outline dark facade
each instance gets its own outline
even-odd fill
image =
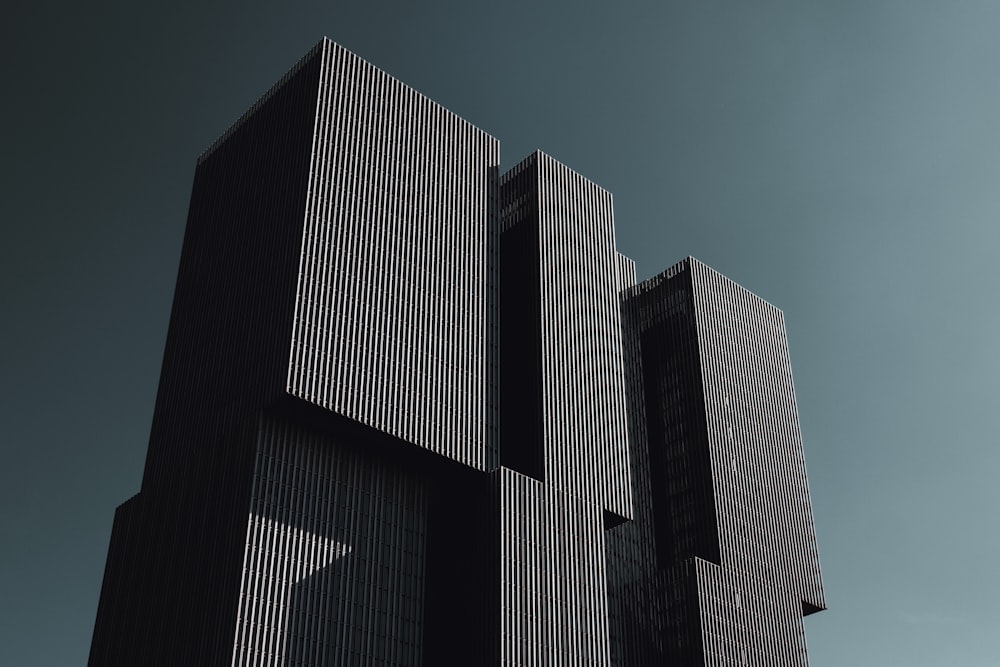
[[[626,664],[740,665],[808,665],[802,617],[825,607],[783,316],[780,310],[690,257],[657,276],[625,291],[626,326],[633,359],[631,393],[638,445],[634,449],[633,470],[637,508],[636,520],[609,531],[608,563],[612,569],[612,633],[617,630],[622,659]]]
[[[611,194],[540,152],[500,176],[498,141],[329,40],[324,39],[198,160],[142,489],[117,510],[90,657],[90,665],[504,665],[807,664],[801,617],[824,607],[782,312],[692,259],[636,286],[634,264],[615,250]]]

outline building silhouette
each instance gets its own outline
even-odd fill
[[[806,665],[803,615],[825,608],[782,312],[691,258],[638,285],[633,263],[615,250],[611,194],[540,151],[500,176],[499,141],[334,43],[324,39],[198,159],[141,492],[117,508],[91,650],[90,665]]]

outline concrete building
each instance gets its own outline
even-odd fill
[[[693,259],[637,286],[633,263],[616,251],[611,194],[540,152],[500,176],[499,141],[336,44],[324,39],[199,158],[141,491],[117,509],[89,663],[97,665],[641,665],[806,665],[802,616],[825,607],[782,313]]]

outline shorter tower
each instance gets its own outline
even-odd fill
[[[641,575],[659,594],[645,601],[659,623],[654,637],[632,638],[636,655],[659,655],[690,665],[808,665],[802,617],[825,608],[784,320],[780,310],[691,257],[628,291],[628,321],[641,358],[641,378],[633,385],[644,406],[645,456],[636,457],[637,502],[645,504],[634,523],[611,539],[612,562],[623,563],[643,547],[656,556]],[[619,577],[618,598],[637,595],[635,590],[621,583],[634,577]]]

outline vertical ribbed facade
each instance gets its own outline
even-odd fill
[[[327,666],[332,665],[805,665],[803,617],[825,606],[782,313],[692,258],[638,285],[634,263],[615,250],[612,194],[539,151],[500,177],[497,140],[342,47],[323,39],[198,159],[141,493],[116,510],[89,665]]]
[[[609,622],[608,574],[604,528],[632,518],[632,489],[629,448],[632,431],[626,393],[626,346],[622,325],[622,293],[634,283],[634,264],[615,250],[612,197],[610,193],[541,152],[535,152],[501,178],[500,318],[501,469],[497,477],[500,501],[501,664],[609,664],[613,651]]]
[[[756,578],[755,573],[724,567],[699,559],[694,560],[697,585],[698,621],[703,662],[699,663],[709,666],[735,665],[772,666],[808,665],[801,601],[795,593],[768,581]]]
[[[799,594],[802,603],[817,608],[825,607],[804,457],[783,313],[777,308],[696,260],[689,260],[698,333],[712,469],[715,505],[719,522],[722,564],[738,571],[754,572]]]
[[[324,42],[320,80],[288,376],[289,393],[481,470],[495,465],[496,454],[487,391],[491,235],[496,223],[491,200],[499,161],[498,141],[335,43]]]
[[[433,523],[438,540],[456,505],[483,494],[498,457],[496,389],[497,341],[498,144],[495,139],[341,47],[324,39],[205,152],[198,162],[142,491],[118,512],[91,654],[91,665],[420,664],[427,636],[440,656],[444,629],[455,615],[450,606],[424,597],[428,576],[465,568],[456,549],[428,547],[428,526]],[[483,473],[480,485],[447,467],[446,458]],[[485,509],[473,534],[482,543],[490,515]]]
[[[638,504],[649,503],[652,524],[643,528],[643,508],[637,509],[637,522],[614,529],[608,543],[617,547],[611,565],[612,601],[628,599],[627,574],[634,569],[627,560],[643,547],[655,550],[654,586],[660,599],[652,601],[649,613],[661,619],[664,641],[658,646],[638,636],[624,641],[623,655],[660,656],[694,665],[808,665],[802,617],[825,607],[783,316],[776,308],[691,257],[629,291],[627,325],[635,329],[640,345],[647,457],[637,459],[648,467],[649,493],[637,489]],[[623,664],[647,664],[640,660],[623,660]]]
[[[360,664],[417,664],[420,660],[423,602],[427,491],[422,480],[402,468],[360,456],[334,439],[280,421],[263,421],[256,453],[254,481],[234,645],[233,666]]]
[[[494,475],[498,495],[501,598],[500,615],[500,665],[608,665],[609,645],[607,627],[607,588],[605,573],[603,517],[601,507],[509,469],[501,468]]]
[[[581,497],[624,519],[632,515],[621,318],[619,294],[622,277],[615,245],[612,194],[541,152],[536,152],[504,175],[501,184],[501,359],[501,397],[512,399],[514,405],[531,403],[526,414],[503,402],[502,427],[511,429],[512,437],[504,436],[504,446],[537,449],[529,457],[534,469],[521,470],[558,490]],[[526,417],[535,420],[535,426],[522,424]],[[509,356],[506,341],[512,341]]]

